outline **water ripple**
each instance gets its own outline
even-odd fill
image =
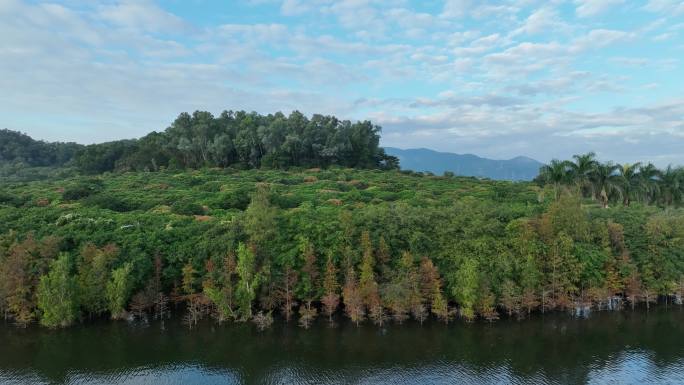
[[[465,324],[389,327],[381,332],[374,328],[342,325],[333,330],[322,324],[307,331],[284,326],[260,335],[246,325],[204,328],[188,331],[180,325],[166,324],[163,330],[151,326],[147,328],[130,328],[121,324],[105,324],[54,332],[37,328],[21,331],[0,325],[0,384],[5,385],[106,385],[166,384],[170,385],[223,384],[307,385],[312,384],[376,384],[385,385],[446,384],[487,385],[501,384],[526,385],[586,384],[609,385],[684,384],[684,312],[651,313],[646,316],[635,314],[594,314],[590,320],[573,320],[552,316],[520,322],[501,322],[495,325]]]

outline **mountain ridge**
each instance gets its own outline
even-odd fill
[[[417,171],[427,171],[437,174],[441,174],[447,171],[463,176],[485,177],[491,179],[521,181],[534,179],[538,174],[539,169],[543,164],[535,159],[525,156],[519,156],[509,159],[488,159],[471,153],[461,154],[440,151],[424,148],[416,148],[402,149],[394,147],[384,147],[387,154],[398,157],[401,169]]]

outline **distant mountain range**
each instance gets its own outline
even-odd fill
[[[441,152],[423,148],[415,149],[404,149],[385,147],[386,154],[399,157],[401,169],[417,171],[428,171],[438,175],[448,171],[454,172],[456,175],[482,177],[500,180],[532,180],[537,176],[542,163],[530,158],[522,156],[507,160],[496,160],[484,158],[471,154],[460,154]]]

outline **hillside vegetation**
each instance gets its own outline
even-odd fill
[[[167,130],[137,139],[83,146],[71,143],[45,143],[5,129],[0,136],[0,312],[20,326],[37,320],[47,327],[61,327],[94,317],[129,318],[168,317],[171,302],[182,305],[185,322],[191,327],[209,315],[219,321],[253,321],[263,328],[272,322],[274,313],[307,327],[321,314],[331,321],[343,314],[357,324],[369,320],[377,324],[435,317],[446,322],[454,318],[496,320],[502,313],[522,318],[531,312],[555,309],[618,308],[625,303],[682,302],[684,277],[684,172],[681,168],[658,169],[650,164],[619,165],[599,162],[592,153],[545,165],[534,183],[518,183],[399,171],[397,158],[388,155],[379,146],[380,128],[369,122],[339,121],[336,117],[225,112],[218,117],[200,112],[181,114]]]
[[[169,316],[170,302],[185,303],[179,312],[190,327],[206,316],[221,322],[253,320],[266,328],[276,314],[307,328],[317,316],[332,320],[347,317],[356,322],[402,322],[412,317],[421,322],[431,317],[446,321],[455,318],[493,320],[504,314],[525,317],[529,312],[590,306],[614,308],[619,305],[681,300],[684,289],[684,214],[675,201],[635,199],[626,202],[611,188],[564,179],[554,183],[546,169],[547,184],[517,183],[415,173],[331,167],[327,169],[249,170],[210,168],[184,172],[174,171],[111,173],[25,183],[4,183],[0,188],[0,306],[5,317],[23,326],[37,320],[49,327],[65,326],[96,316],[145,318]]]
[[[335,165],[344,167],[393,169],[398,168],[397,158],[387,155],[379,145],[381,128],[367,121],[353,123],[347,120],[340,120],[333,116],[313,115],[311,119],[296,111],[287,116],[282,113],[263,115],[241,111],[224,111],[217,118],[207,111],[196,111],[192,114],[182,113],[164,132],[153,132],[139,139],[122,140],[85,146],[72,143],[49,143],[34,140],[26,135],[8,130],[0,130],[0,172],[4,168],[16,173],[27,167],[58,167],[67,165],[75,167],[82,173],[95,174],[111,171],[156,171],[164,169],[193,169],[205,167],[231,167],[243,169],[257,168],[324,167]]]

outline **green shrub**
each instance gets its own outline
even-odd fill
[[[209,192],[219,192],[221,189],[221,182],[212,181],[204,184],[200,187],[201,192],[202,191]]]
[[[100,191],[100,187],[96,185],[92,184],[81,183],[74,186],[67,187],[64,191],[62,195],[62,199],[69,201],[74,201],[82,199],[90,196]]]
[[[171,206],[171,211],[176,214],[183,215],[200,215],[204,213],[204,208],[200,205],[188,199],[185,199],[174,202]]]
[[[223,209],[234,209],[244,211],[250,203],[251,199],[250,195],[251,193],[249,189],[236,189],[238,190],[227,191],[220,194],[214,201],[213,206]]]
[[[12,206],[17,208],[22,206],[26,203],[27,199],[25,196],[20,196],[4,192],[0,192],[0,205],[5,205]]]
[[[146,208],[138,202],[131,199],[127,199],[106,193],[100,193],[88,197],[84,200],[86,205],[94,206],[119,212],[128,212]]]
[[[304,200],[303,197],[290,194],[271,194],[270,200],[272,204],[277,206],[282,209],[289,209],[298,207]]]

